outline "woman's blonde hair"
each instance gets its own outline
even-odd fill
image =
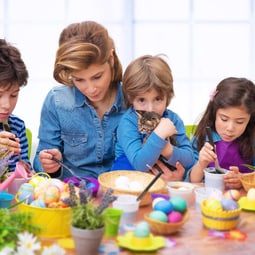
[[[174,95],[172,71],[166,61],[163,59],[163,55],[159,55],[153,56],[149,55],[145,55],[136,59],[129,64],[126,69],[123,76],[123,89],[126,107],[132,106],[134,98],[141,95],[146,92],[152,89],[156,89],[156,90],[163,99],[166,95],[167,101],[167,107]]]
[[[93,64],[102,64],[109,62],[112,72],[112,84],[116,86],[122,79],[122,66],[115,50],[115,45],[106,28],[99,24],[93,21],[87,21],[79,23],[74,23],[65,28],[60,35],[59,42],[59,47],[57,51],[56,56],[53,75],[56,81],[72,87],[73,83],[70,78],[70,74],[75,71],[86,69]],[[113,61],[110,60],[113,56]]]

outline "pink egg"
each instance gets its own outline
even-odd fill
[[[179,222],[181,221],[183,216],[182,215],[179,211],[172,211],[172,212],[168,214],[168,222],[175,223]]]

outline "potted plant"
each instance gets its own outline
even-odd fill
[[[91,190],[86,188],[86,181],[82,180],[79,185],[78,193],[77,189],[72,181],[68,181],[69,191],[69,197],[62,200],[67,204],[72,208],[71,221],[71,233],[74,240],[75,247],[77,255],[90,255],[97,254],[99,246],[103,237],[105,228],[105,224],[108,219],[105,213],[105,209],[109,207],[109,206],[117,197],[113,195],[113,190],[109,189],[104,193],[102,198],[100,202],[98,203],[92,199],[92,195]]]

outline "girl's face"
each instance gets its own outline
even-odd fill
[[[160,97],[158,92],[154,89],[152,89],[134,98],[133,103],[135,110],[142,110],[152,112],[152,111],[157,113],[162,116],[162,115],[166,108],[166,99],[165,95],[164,98]]]
[[[217,133],[221,136],[222,140],[227,141],[225,142],[230,142],[236,139],[242,135],[245,130],[248,123],[250,119],[250,115],[244,107],[240,106],[239,107],[235,107],[219,108],[216,112],[216,118],[215,125]]]
[[[110,64],[107,62],[102,65],[100,64],[93,64],[91,65],[86,69],[80,71],[74,72],[71,73],[72,80],[74,84],[81,92],[83,94],[93,103],[101,102],[107,99],[107,94],[109,87],[111,83],[111,69]]]
[[[19,84],[14,84],[7,89],[3,87],[0,87],[0,122],[3,122],[8,119],[9,116],[13,111],[17,103],[20,88]]]

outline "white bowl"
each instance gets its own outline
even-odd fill
[[[178,182],[169,182],[168,181],[167,186],[169,193],[170,197],[178,196],[181,197],[186,200],[188,206],[191,206],[194,202],[194,185],[190,183],[186,182],[181,182],[182,181]]]

